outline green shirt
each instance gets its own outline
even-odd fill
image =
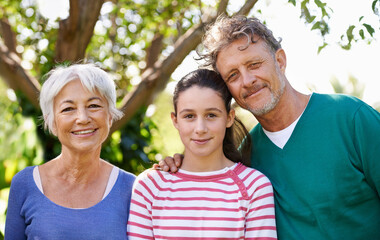
[[[276,210],[276,220],[279,239],[311,240],[340,239],[364,240],[380,239],[380,114],[375,110],[360,100],[353,97],[342,95],[327,95],[314,93],[288,141],[282,150],[269,140],[259,123],[251,132],[253,142],[252,155],[252,166],[266,175],[271,181],[274,187]]]

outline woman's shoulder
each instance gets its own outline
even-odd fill
[[[23,184],[25,187],[25,184],[29,185],[29,184],[34,181],[30,181],[33,179],[33,169],[38,166],[29,166],[27,167],[15,174],[16,175],[12,178],[11,185]]]
[[[119,172],[119,177],[124,178],[122,179],[132,180],[134,181],[136,177],[133,173],[128,172],[125,170],[117,167]]]

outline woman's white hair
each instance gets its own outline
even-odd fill
[[[52,132],[54,121],[54,99],[59,93],[63,87],[73,80],[79,79],[82,85],[91,92],[97,91],[108,101],[109,111],[113,121],[120,119],[124,114],[116,108],[116,94],[115,83],[105,71],[92,64],[77,64],[66,67],[58,67],[52,70],[48,74],[48,78],[42,86],[39,101],[43,116],[45,129],[47,129]]]

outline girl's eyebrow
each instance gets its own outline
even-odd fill
[[[206,111],[214,111],[221,112],[223,111],[218,108],[207,108]],[[187,112],[191,112],[195,110],[192,109],[184,109],[179,112],[180,113]]]

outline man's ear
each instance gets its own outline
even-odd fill
[[[275,59],[282,73],[285,74],[286,67],[287,61],[285,51],[281,48],[277,50],[275,55]]]
[[[232,126],[235,120],[235,110],[233,109],[231,109],[227,116],[227,125],[226,127],[228,128]]]
[[[176,114],[173,112],[171,112],[171,117],[173,124],[176,129],[178,129],[178,123]]]

